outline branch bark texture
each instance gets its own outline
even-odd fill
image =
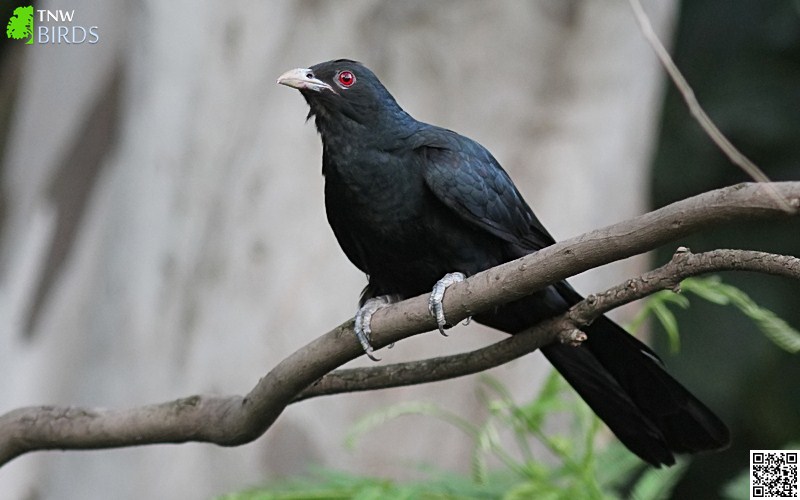
[[[478,372],[528,353],[556,339],[574,339],[574,332],[604,312],[662,289],[676,288],[682,278],[712,271],[745,270],[781,275],[800,279],[800,259],[748,251],[720,250],[696,255],[682,250],[666,265],[599,294],[592,295],[565,314],[488,347],[468,353],[408,363],[347,370],[333,370],[363,354],[352,330],[352,320],[345,322],[287,357],[263,377],[247,396],[193,396],[164,403],[123,410],[39,406],[16,409],[0,416],[0,465],[30,451],[60,449],[93,449],[194,441],[233,446],[249,442],[264,434],[288,404],[315,396],[422,383]],[[450,322],[456,322],[494,306],[520,298],[552,283],[603,264],[642,253],[696,231],[729,222],[758,219],[796,218],[800,212],[800,182],[741,184],[695,196],[647,214],[555,244],[536,253],[478,274],[449,288],[443,302]],[[427,311],[427,297],[419,296],[378,311],[373,318],[373,344],[377,348],[435,328],[435,323]],[[776,191],[791,208],[790,212],[773,198]]]

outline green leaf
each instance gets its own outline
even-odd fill
[[[678,352],[680,348],[680,339],[678,325],[676,317],[664,302],[654,302],[651,306],[652,313],[657,318],[667,334],[669,342],[670,351],[673,353]]]
[[[727,285],[722,284],[721,279],[717,275],[713,276],[700,278],[689,278],[683,281],[681,285],[683,291],[692,293],[707,301],[720,305],[726,305],[730,304],[730,297],[726,294],[724,289]]]
[[[355,423],[349,430],[345,439],[345,445],[349,448],[353,448],[358,440],[366,433],[387,422],[402,416],[415,415],[431,416],[451,424],[457,427],[470,437],[477,440],[480,434],[480,429],[455,413],[449,412],[433,404],[424,402],[405,402],[378,410],[367,415]]]
[[[653,294],[645,300],[643,306],[630,323],[628,327],[629,331],[636,332],[640,329],[644,322],[650,315],[654,314],[654,309],[666,307],[666,304],[672,304],[685,309],[689,307],[690,303],[687,297],[670,290],[663,290]]]
[[[548,500],[559,500],[564,497],[559,496],[561,492],[559,489],[545,484],[538,484],[529,482],[518,486],[509,491],[503,498],[505,500],[527,500],[531,499]]]
[[[779,347],[786,351],[794,354],[800,351],[800,333],[771,311],[758,305],[743,291],[733,286],[723,283],[716,277],[710,278],[693,278],[684,282],[684,289],[702,297],[720,304],[731,304],[752,320],[763,334]]]
[[[660,292],[658,292],[658,298],[660,302],[672,304],[680,307],[684,309],[688,308],[690,306],[690,302],[688,298],[684,295],[675,292],[671,290],[663,290]]]
[[[561,397],[567,384],[556,370],[551,370],[548,376],[545,380],[536,398],[529,404],[519,407],[525,418],[528,431],[536,431],[540,430],[547,415],[554,413],[552,412],[567,409]]]

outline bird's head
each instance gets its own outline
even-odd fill
[[[309,118],[315,115],[317,127],[324,136],[327,129],[334,127],[338,129],[349,129],[354,127],[371,130],[393,127],[413,121],[399,106],[393,97],[377,78],[373,72],[358,62],[346,59],[340,59],[321,63],[307,68],[297,68],[286,72],[278,78],[277,83],[291,87],[300,91],[310,107]]]

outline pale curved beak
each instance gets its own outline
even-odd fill
[[[283,85],[300,90],[313,90],[319,92],[326,89],[333,91],[330,85],[320,80],[315,78],[312,70],[307,68],[295,68],[284,73],[277,79],[277,83]]]

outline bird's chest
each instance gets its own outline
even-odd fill
[[[337,233],[346,227],[355,229],[365,238],[378,238],[393,235],[400,237],[413,228],[425,212],[426,189],[420,168],[411,156],[376,152],[364,155],[352,150],[350,154],[342,157],[328,156],[325,161],[325,200],[329,221]]]
[[[436,218],[430,207],[432,195],[426,186],[420,167],[410,160],[390,155],[374,155],[368,161],[351,159],[346,165],[326,163],[325,202],[328,220],[340,245],[350,260],[360,269],[371,276],[371,280],[386,277],[387,281],[396,281],[412,275],[417,276],[421,272],[417,267],[428,269],[431,249],[437,244],[431,240],[431,223]]]
[[[371,155],[367,158],[351,155],[347,162],[337,163],[334,157],[326,156],[323,163],[325,175],[325,203],[328,220],[341,247],[351,262],[368,275],[373,292],[380,294],[390,293],[406,297],[426,291],[447,272],[460,271],[470,275],[497,262],[499,254],[494,239],[466,222],[436,198],[425,182],[424,165],[411,155],[406,156],[394,154]]]

